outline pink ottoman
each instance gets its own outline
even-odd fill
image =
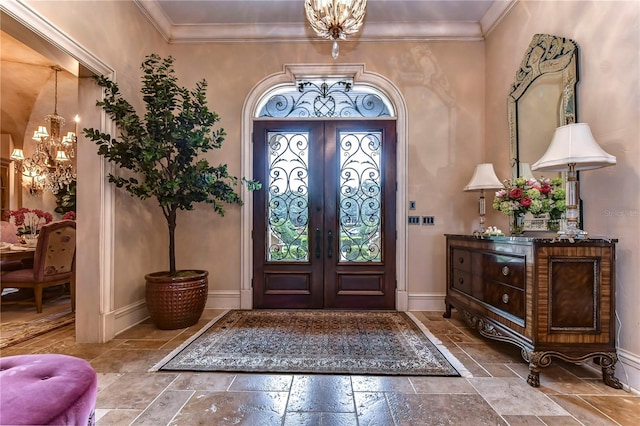
[[[94,411],[97,394],[97,374],[88,362],[82,359],[70,356],[57,354],[45,354],[41,355],[21,355],[0,358],[0,425],[92,425],[94,421]]]

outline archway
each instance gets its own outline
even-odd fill
[[[396,247],[396,276],[397,280],[396,299],[396,309],[400,311],[408,311],[407,274],[407,229],[405,220],[406,212],[407,166],[407,139],[408,129],[406,104],[400,91],[390,80],[378,74],[366,71],[364,64],[320,65],[285,65],[282,72],[267,77],[255,85],[244,101],[242,116],[242,146],[241,175],[251,176],[254,153],[252,139],[253,122],[261,101],[267,93],[277,88],[293,84],[297,81],[319,76],[330,78],[348,78],[355,82],[375,88],[388,99],[396,112],[397,130],[397,165],[396,228],[398,233]],[[241,220],[241,275],[240,304],[241,309],[253,309],[252,280],[252,220],[253,204],[251,194],[244,186],[241,193],[244,203]]]

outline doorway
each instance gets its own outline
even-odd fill
[[[263,189],[254,193],[253,228],[253,308],[395,309],[396,282],[396,121],[389,120],[272,121],[254,121],[254,177],[263,183]]]

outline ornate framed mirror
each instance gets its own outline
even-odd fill
[[[508,117],[510,136],[511,179],[519,177],[552,178],[559,177],[560,173],[552,176],[538,172],[531,172],[530,165],[540,159],[547,149],[557,127],[577,121],[576,100],[576,87],[578,80],[578,46],[574,41],[563,37],[545,34],[535,34],[526,51],[509,92],[508,99]],[[525,230],[546,230],[546,224],[542,222],[537,223],[529,219],[525,221]]]

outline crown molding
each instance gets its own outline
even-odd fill
[[[168,43],[243,42],[303,42],[314,41],[319,39],[306,23],[294,24],[255,23],[221,24],[174,25],[162,9],[157,0],[133,0],[136,4]],[[418,41],[433,40],[482,40],[509,11],[518,0],[496,0],[479,22],[430,21],[410,23],[391,23],[371,22],[363,26],[361,32],[354,39],[362,42],[379,41],[414,40]]]
[[[495,1],[481,19],[480,23],[482,30],[482,32],[485,37],[493,31],[503,18],[508,15],[509,12],[519,0],[502,0],[498,1]]]

